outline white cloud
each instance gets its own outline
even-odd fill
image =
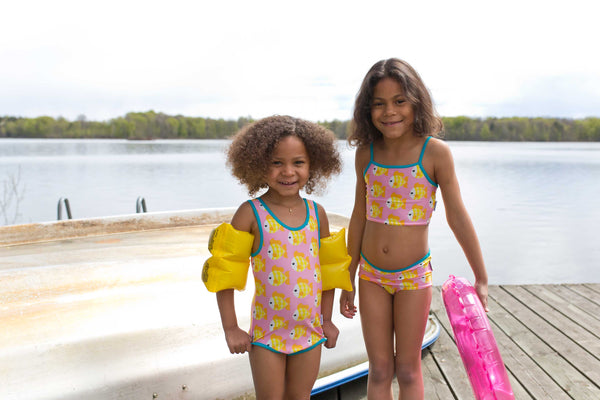
[[[533,116],[565,116],[598,115],[600,58],[595,49],[595,11],[589,1],[577,0],[558,5],[537,1],[505,1],[501,2],[457,1],[404,2],[385,0],[375,3],[331,1],[307,1],[303,3],[226,1],[221,2],[173,1],[169,2],[114,0],[91,2],[59,0],[53,2],[26,0],[6,5],[0,35],[0,115],[48,115],[74,118],[83,113],[90,119],[108,119],[133,111],[155,110],[175,114],[229,118],[251,115],[256,118],[281,112],[315,120],[347,119],[351,116],[353,100],[364,74],[376,60],[395,56],[406,59],[421,73],[442,115],[499,116],[505,113],[523,112]],[[568,106],[557,106],[547,91],[549,85],[570,101]]]

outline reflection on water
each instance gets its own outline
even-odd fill
[[[600,213],[597,208],[588,206],[600,193],[598,186],[594,184],[600,176],[600,144],[596,143],[452,143],[463,196],[477,228],[492,282],[521,283],[600,282],[600,274],[594,266],[600,259],[600,251],[594,239],[595,227],[600,220]],[[456,247],[448,259],[458,262],[466,272],[464,257],[460,258],[460,248]]]
[[[449,142],[453,152],[463,197],[478,232],[492,283],[600,282],[600,271],[595,267],[600,259],[600,249],[594,239],[596,226],[600,223],[600,212],[595,204],[600,196],[600,143],[507,143]],[[230,175],[225,163],[224,151],[228,142],[221,140],[134,141],[116,140],[47,140],[1,139],[0,144],[0,181],[20,168],[25,197],[20,205],[19,223],[55,220],[58,198],[69,197],[74,218],[82,218],[134,213],[136,200],[140,195],[146,199],[149,211],[165,211],[213,207],[235,207],[248,198],[245,189]],[[443,202],[441,200],[431,224],[430,242],[435,270],[435,283],[440,284],[450,273],[472,277],[465,259],[445,220]],[[325,195],[313,197],[329,211],[351,215],[355,182],[353,163],[355,152],[340,141],[344,165],[343,174],[332,180]]]
[[[84,155],[89,156],[104,156],[121,154],[125,155],[142,154],[173,154],[196,153],[212,153],[223,149],[225,141],[217,140],[191,141],[179,140],[163,140],[157,141],[151,140],[129,141],[125,140],[97,139],[80,140],[76,139],[0,139],[0,156],[19,157],[58,156],[63,157]]]

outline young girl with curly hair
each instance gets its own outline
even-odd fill
[[[428,240],[429,223],[436,205],[436,192],[439,186],[443,199],[448,223],[462,248],[475,276],[475,289],[487,310],[487,274],[476,233],[462,200],[452,155],[447,144],[438,138],[443,130],[442,122],[435,112],[430,94],[416,71],[404,61],[392,58],[375,63],[365,77],[356,99],[350,144],[357,146],[355,157],[356,183],[355,202],[349,226],[348,249],[352,259],[349,270],[352,286],[358,269],[360,315],[369,362],[368,399],[392,399],[392,378],[398,378],[400,399],[424,399],[424,391],[421,367],[421,346],[427,322],[432,293],[432,268]],[[341,314],[348,318],[355,316],[354,291],[342,291],[340,299]]]
[[[236,235],[248,235],[248,252],[240,257],[247,263],[250,255],[255,282],[255,293],[252,306],[252,320],[249,333],[238,326],[234,305],[234,288],[215,288],[226,341],[231,353],[248,352],[257,399],[270,398],[309,398],[319,370],[322,343],[329,349],[335,346],[339,331],[331,321],[334,289],[326,286],[325,261],[320,254],[324,241],[330,237],[328,218],[322,206],[300,196],[300,189],[309,194],[323,187],[328,178],[341,171],[341,163],[333,133],[315,123],[287,116],[273,116],[258,121],[244,128],[236,134],[228,150],[227,163],[231,166],[233,175],[248,188],[251,197],[262,189],[267,189],[263,194],[240,205],[230,223]],[[210,274],[216,270],[209,258],[205,283],[210,280]],[[217,233],[211,248],[224,236]],[[216,249],[212,258],[219,258]],[[236,246],[234,252],[238,252],[240,246]],[[351,289],[349,279],[346,288]],[[349,261],[344,243],[344,252]]]

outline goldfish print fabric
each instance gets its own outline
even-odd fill
[[[376,283],[392,295],[401,290],[416,290],[432,286],[432,276],[431,257],[429,253],[416,263],[410,266],[400,270],[386,270],[376,267],[367,260],[362,254],[359,263],[359,278],[368,281]]]
[[[324,341],[321,312],[321,298],[322,288],[319,264],[319,225],[316,204],[304,199],[307,215],[305,222],[298,228],[286,226],[271,212],[261,198],[250,200],[257,222],[261,229],[261,242],[257,251],[252,254],[252,267],[255,283],[255,291],[252,307],[252,321],[249,333],[254,344],[280,353],[291,354],[308,350]]]
[[[371,145],[371,159],[364,172],[364,177],[366,188],[366,216],[367,220],[390,225],[425,225],[429,223],[436,205],[436,191],[438,185],[429,178],[422,165],[422,160],[425,149],[430,137],[428,137],[423,146],[417,163],[401,166],[389,166],[376,163],[373,156],[373,145]]]

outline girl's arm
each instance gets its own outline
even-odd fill
[[[323,330],[324,336],[328,339],[325,343],[325,348],[334,348],[336,344],[339,333],[339,329],[335,325],[332,320],[332,315],[333,305],[335,293],[335,289],[324,291],[322,293],[321,310],[323,318]]]
[[[222,324],[228,348],[231,353],[243,353],[251,350],[251,339],[248,333],[243,330],[239,327],[235,309],[234,298],[234,289],[228,289],[217,292],[216,296]],[[255,234],[253,225],[254,220],[251,206],[245,202],[237,210],[232,219],[231,224],[235,229],[248,232]],[[253,248],[257,248],[255,243]]]
[[[236,315],[234,301],[234,289],[228,289],[217,292],[217,301],[221,318],[222,325],[229,350],[232,354],[237,353],[241,354],[251,349],[251,339],[247,332],[246,332],[239,327]]]
[[[340,298],[340,312],[347,318],[353,318],[357,311],[357,307],[354,303],[356,291],[355,281],[357,268],[360,257],[361,246],[366,219],[366,187],[364,181],[363,172],[369,162],[370,156],[370,152],[367,146],[357,148],[355,156],[356,188],[355,189],[355,202],[349,225],[348,234],[348,252],[352,259],[349,267],[350,277],[353,288],[352,292],[342,290]]]
[[[334,348],[336,344],[339,331],[332,321],[332,316],[333,304],[335,293],[335,289],[323,291],[321,301],[321,311],[323,318],[323,322],[322,326],[324,335],[327,340],[325,343],[325,348]],[[325,210],[321,206],[317,205],[320,224],[320,233],[319,231],[320,238],[324,238],[330,236],[329,223]]]
[[[475,276],[475,288],[485,310],[488,311],[487,301],[488,287],[488,278],[479,241],[470,217],[463,202],[457,177],[456,176],[454,162],[450,149],[447,144],[439,140],[435,140],[433,148],[435,164],[434,170],[435,177],[441,190],[445,208],[447,221],[463,251]]]

